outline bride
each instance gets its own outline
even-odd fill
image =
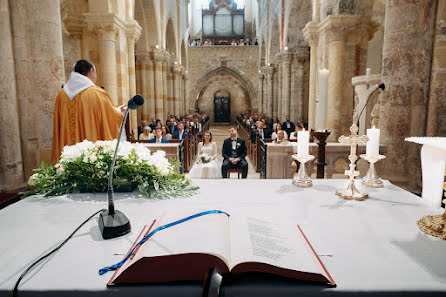
[[[212,133],[209,131],[205,132],[203,138],[203,142],[198,143],[198,151],[196,164],[192,167],[189,173],[189,178],[206,179],[216,179],[221,178],[221,170],[217,158],[217,150],[216,143],[212,141]]]

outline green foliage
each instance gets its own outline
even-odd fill
[[[27,194],[42,194],[46,197],[61,195],[87,189],[93,192],[106,192],[108,187],[108,178],[112,157],[112,151],[104,149],[101,145],[89,148],[77,157],[62,159],[55,167],[42,162],[40,168],[35,169],[28,183],[36,188]],[[113,175],[113,183],[116,188],[136,185],[143,196],[148,198],[183,197],[193,195],[199,188],[192,185],[190,181],[186,180],[184,175],[178,172],[180,162],[172,160],[167,161],[164,156],[154,155],[141,159],[136,149],[130,149],[128,153],[117,157]]]

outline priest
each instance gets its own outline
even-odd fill
[[[73,145],[86,139],[93,142],[100,140],[112,140],[118,137],[120,126],[123,119],[123,114],[127,107],[125,104],[118,107],[114,106],[110,97],[105,90],[95,85],[97,78],[95,66],[90,62],[86,60],[79,60],[75,65],[67,83],[59,92],[56,99],[55,106],[53,132],[52,161],[56,164],[65,145]]]

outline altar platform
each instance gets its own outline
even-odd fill
[[[416,221],[426,214],[442,214],[444,209],[431,209],[423,204],[421,198],[399,188],[386,181],[384,189],[367,189],[371,199],[362,202],[342,200],[335,195],[335,191],[346,186],[347,180],[313,180],[314,188],[301,189],[291,185],[291,180],[198,180],[194,182],[201,187],[197,194],[189,198],[164,199],[150,200],[139,196],[138,192],[126,194],[116,194],[116,208],[125,213],[131,222],[132,232],[120,238],[103,241],[98,227],[97,218],[91,220],[62,248],[24,278],[19,288],[19,296],[201,296],[201,283],[184,283],[107,288],[106,285],[112,274],[99,275],[97,270],[122,260],[144,225],[150,223],[163,212],[184,209],[216,209],[243,212],[247,215],[273,219],[279,217],[299,224],[337,284],[337,288],[332,288],[261,276],[249,276],[223,285],[221,296],[355,296],[364,294],[386,296],[446,296],[446,241],[425,235],[417,228]],[[33,262],[61,242],[82,222],[94,212],[106,207],[106,194],[74,194],[65,196],[48,198],[33,196],[0,210],[0,296],[9,296],[18,277]]]

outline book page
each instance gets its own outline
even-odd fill
[[[275,221],[273,222],[262,219],[251,217],[244,217],[231,214],[230,223],[231,264],[231,269],[238,264],[246,262],[256,262],[269,264],[277,267],[299,271],[317,273],[326,275],[307,243],[298,229],[296,224],[284,221]]]
[[[228,217],[224,214],[210,214],[195,218],[169,228],[161,230],[152,236],[147,242],[142,245],[134,260],[144,257],[152,257],[170,255],[193,253],[199,253],[210,254],[219,257],[229,267],[230,252],[229,243],[229,230]],[[157,221],[153,229],[158,227],[187,217],[203,211],[207,211],[207,209],[196,209],[181,212],[168,213]]]

